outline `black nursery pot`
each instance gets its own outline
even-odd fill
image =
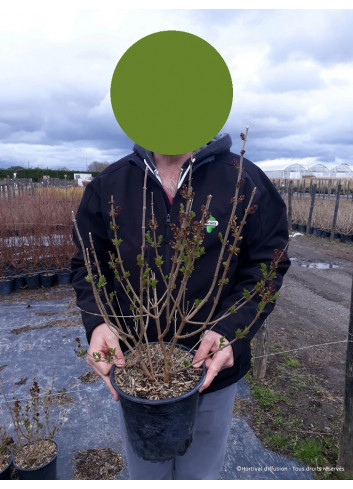
[[[351,243],[352,241],[353,236],[351,235],[347,235],[341,234],[341,241],[347,243]]]
[[[318,228],[314,228],[313,232],[314,236],[319,237],[321,237],[322,233],[322,230]]]
[[[0,480],[10,480],[11,476],[11,469],[13,461],[13,457],[12,452],[9,451],[9,462],[7,466],[4,469],[0,471]]]
[[[53,441],[57,449],[56,453],[51,460],[47,463],[39,467],[28,469],[21,468],[17,466],[14,459],[13,463],[20,480],[56,480],[58,447],[57,444]]]
[[[40,277],[42,287],[50,287],[54,285],[55,280],[56,276],[55,273],[51,272],[46,272],[48,273],[42,273]]]
[[[58,271],[56,272],[59,286],[60,285],[69,285],[71,282],[71,271],[69,270],[65,270],[61,271]]]
[[[8,278],[6,279],[1,279],[0,282],[0,295],[4,295],[12,293],[14,290],[14,279],[12,278]]]
[[[24,278],[26,278],[27,285],[29,289],[35,289],[40,288],[41,284],[41,278],[39,273],[37,274],[28,275]]]
[[[190,391],[181,396],[174,398],[162,400],[152,400],[136,398],[125,393],[117,386],[114,380],[114,374],[115,366],[113,365],[110,375],[110,379],[114,389],[118,392],[125,421],[128,437],[134,452],[140,457],[147,461],[156,462],[163,462],[185,454],[192,441],[199,396],[198,390],[203,383],[206,373],[205,367],[203,367],[203,374],[199,383]]]
[[[18,276],[16,277],[15,278],[15,290],[20,290],[25,288],[27,284],[24,276]]]

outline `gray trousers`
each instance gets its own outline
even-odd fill
[[[119,402],[119,421],[126,452],[130,480],[218,480],[223,465],[232,418],[232,414],[237,385],[234,384],[221,390],[200,396],[193,440],[185,455],[177,457],[171,461],[157,463],[145,461],[134,453],[128,439],[121,407]]]

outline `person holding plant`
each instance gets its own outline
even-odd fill
[[[179,155],[167,155],[152,153],[135,144],[133,153],[112,164],[87,185],[76,219],[85,248],[91,249],[91,238],[108,294],[113,294],[119,287],[112,269],[106,264],[111,260],[113,234],[110,219],[111,195],[118,206],[116,213],[121,254],[125,269],[129,271],[129,282],[139,294],[140,274],[136,261],[141,251],[141,222],[144,211],[147,223],[152,218],[159,236],[158,245],[161,269],[167,277],[173,265],[174,233],[183,216],[183,187],[188,180],[192,183],[192,207],[195,211],[195,222],[203,222],[198,213],[211,194],[201,253],[193,264],[193,270],[186,288],[185,303],[194,304],[195,315],[186,328],[182,343],[190,349],[197,345],[193,367],[198,368],[205,362],[208,373],[202,386],[193,440],[185,455],[166,462],[154,463],[146,461],[135,455],[125,435],[125,443],[131,479],[218,479],[224,460],[238,382],[250,368],[250,342],[274,306],[275,298],[290,264],[286,251],[288,240],[288,229],[285,204],[271,182],[259,168],[247,159],[231,152],[232,141],[228,133],[216,137],[203,147],[191,153]],[[120,400],[109,379],[111,363],[95,361],[98,353],[101,359],[107,358],[114,351],[113,363],[122,368],[125,364],[124,349],[120,340],[107,324],[97,303],[91,285],[86,279],[87,271],[82,249],[76,231],[74,237],[78,250],[72,260],[73,282],[89,345],[87,362],[106,383],[115,401]],[[197,311],[197,305],[206,297],[213,282],[221,243],[224,238],[228,224],[229,208],[234,200],[234,188],[237,181],[239,189],[237,221],[233,220],[234,233],[238,232],[236,227],[245,215],[237,245],[233,250],[227,268],[228,274],[215,303],[213,293],[201,309]],[[277,255],[276,271],[270,274],[272,297],[267,303],[252,295],[266,272],[272,265]],[[131,300],[120,290],[114,304],[121,318],[125,316],[127,324],[131,315]],[[153,241],[147,240],[142,251],[153,268]],[[147,332],[149,341],[158,341],[158,330],[151,318]],[[213,325],[201,334],[188,335],[203,322]],[[165,337],[165,341],[171,341],[174,325]],[[234,315],[228,312],[237,304],[241,304]],[[121,418],[123,437],[125,432],[124,422]],[[146,227],[146,236],[152,231]],[[241,178],[239,164],[242,160]]]

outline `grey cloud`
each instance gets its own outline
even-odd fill
[[[318,89],[324,86],[324,82],[320,77],[320,67],[313,65],[309,65],[303,62],[297,61],[292,62],[282,63],[274,67],[269,68],[266,73],[261,73],[261,83],[260,87],[262,91],[268,92],[283,93],[293,91],[309,91],[314,89]]]
[[[270,55],[273,62],[283,61],[294,55],[311,58],[321,63],[326,63],[333,64],[341,62],[353,60],[353,52],[349,41],[352,31],[353,12],[349,10],[285,10],[276,12],[275,15],[263,14],[263,18],[268,22],[268,35],[273,41],[276,30],[279,33],[277,42],[271,42],[271,51]]]
[[[232,112],[224,130],[233,137],[233,151],[238,153],[241,146],[238,136],[248,123],[250,128],[247,156],[254,161],[282,158],[319,157],[323,160],[338,158],[348,159],[352,153],[350,129],[352,125],[352,93],[349,76],[342,77],[339,71],[336,76],[333,69],[337,63],[351,62],[353,58],[352,40],[353,11],[221,10],[162,11],[158,13],[161,28],[172,20],[178,28],[195,25],[195,33],[206,39],[226,53],[230,60],[241,54],[235,77],[241,80],[241,63],[246,68],[247,53],[264,53],[258,75],[254,69],[240,88],[236,87]],[[114,161],[131,151],[133,143],[121,130],[111,110],[108,91],[112,65],[114,31],[107,31],[108,44],[92,27],[92,35],[83,44],[76,36],[72,40],[72,49],[65,44],[59,46],[55,62],[48,58],[51,51],[50,46],[40,51],[41,40],[29,48],[35,62],[29,77],[18,68],[18,76],[26,80],[26,84],[16,84],[5,78],[0,91],[0,163],[20,164],[64,166],[80,169],[94,160]],[[134,15],[129,18],[126,29],[133,30],[142,20]],[[322,76],[323,68],[332,67],[329,81]],[[142,18],[152,20],[155,14],[150,11]],[[340,106],[336,104],[337,92],[341,94]],[[158,30],[155,22],[152,29]]]

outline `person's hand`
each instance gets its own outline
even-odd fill
[[[234,362],[233,351],[232,347],[229,346],[224,348],[205,360],[205,363],[207,370],[205,381],[198,391],[201,392],[207,388],[208,388],[221,369],[232,367]],[[202,359],[210,353],[219,349],[222,335],[211,330],[209,330],[204,334],[199,347],[195,354],[193,365],[195,368],[199,368],[202,364]],[[228,340],[224,339],[224,345],[229,344]]]
[[[120,347],[118,337],[109,329],[108,325],[104,323],[94,328],[91,338],[89,349],[88,348],[87,362],[103,380],[109,389],[115,401],[119,401],[119,396],[111,384],[109,375],[111,368],[111,364],[104,361],[105,357],[111,354],[110,349],[115,347],[115,355],[112,362],[119,367],[125,367],[125,361],[124,356]],[[93,353],[100,353],[102,361],[96,362],[93,357]]]

